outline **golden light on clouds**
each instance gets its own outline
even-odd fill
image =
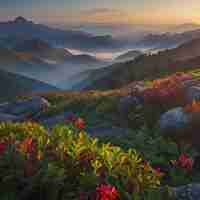
[[[193,22],[200,23],[200,0],[107,0],[103,0],[96,2],[91,0],[94,5],[88,5],[83,2],[87,0],[79,0],[81,3],[75,5],[70,8],[70,5],[77,0],[73,0],[72,3],[68,3],[67,1],[61,6],[55,2],[53,7],[51,4],[45,4],[45,6],[31,6],[27,9],[20,10],[21,7],[17,9],[13,8],[2,9],[0,13],[0,18],[7,16],[10,12],[10,16],[17,15],[23,15],[28,18],[31,17],[39,21],[57,22],[76,23],[129,23],[133,24],[137,23],[150,24],[157,24],[186,23]]]
[[[130,16],[126,13],[124,11],[115,9],[100,8],[98,9],[94,9],[81,11],[80,14],[77,19],[78,19],[81,21],[83,21],[93,23],[108,23],[106,22],[113,23],[117,23],[121,22],[125,23],[129,23],[131,19],[130,20]]]
[[[138,11],[132,11],[131,8],[127,8],[127,10],[114,9],[102,8],[88,10],[84,10],[80,11],[78,15],[74,15],[72,18],[76,21],[92,23],[128,23],[135,24],[133,23],[156,24],[169,24],[173,23],[175,24],[193,22],[200,23],[200,11],[199,13],[200,8],[194,7],[187,7],[186,5],[182,5],[182,7],[178,8],[174,7],[170,7],[170,6],[166,8],[160,7],[145,8]]]

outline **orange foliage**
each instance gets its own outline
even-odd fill
[[[189,113],[200,112],[200,101],[195,101],[195,100],[191,103],[193,104],[189,104],[185,106],[184,111]]]
[[[191,76],[187,74],[183,73],[177,73],[177,74],[160,79],[154,80],[152,83],[152,87],[144,91],[144,97],[147,102],[156,103],[160,103],[164,104],[172,102],[180,103],[183,101],[184,97],[184,92],[183,81],[191,79]]]

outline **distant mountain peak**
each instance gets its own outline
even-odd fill
[[[25,23],[30,22],[28,20],[21,16],[19,16],[14,19],[14,23]]]

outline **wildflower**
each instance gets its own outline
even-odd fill
[[[178,160],[179,163],[181,167],[186,168],[188,170],[192,170],[193,161],[185,154],[181,154],[181,155]]]
[[[161,168],[159,167],[154,169],[157,173],[161,173]]]
[[[36,146],[32,138],[27,138],[19,144],[19,150],[24,153],[26,154],[27,153],[32,155],[36,153]]]
[[[97,187],[96,192],[99,200],[118,200],[119,198],[119,194],[117,190],[114,186],[108,185],[99,185],[101,186]]]
[[[76,123],[74,123],[76,128],[80,129],[84,129],[85,127],[85,122],[82,118],[78,118],[75,122]]]
[[[193,163],[192,159],[191,159],[185,154],[181,154],[178,159],[179,160],[173,161],[173,165],[177,167],[180,167],[186,169],[187,171],[191,171],[193,167]]]
[[[177,75],[177,79],[180,81],[184,81],[191,80],[193,78],[191,74],[181,73],[183,74],[178,75],[180,76]]]

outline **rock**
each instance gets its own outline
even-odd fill
[[[36,114],[41,111],[50,106],[49,102],[45,99],[41,97],[37,97],[37,96],[27,100],[22,100],[11,103],[5,103],[0,105],[0,112],[12,115],[21,116],[31,116]]]
[[[200,100],[200,86],[191,86],[193,87],[188,87],[186,90],[185,99],[186,97],[186,103],[190,103],[195,100]]]
[[[16,116],[3,113],[0,113],[0,122],[20,122],[22,119],[21,118]]]
[[[200,200],[200,184],[189,184],[189,185],[177,187],[172,189],[175,195],[175,199],[178,200]]]
[[[185,88],[190,88],[188,87],[196,86],[200,84],[200,79],[192,79],[190,80],[186,80],[182,82],[184,83],[182,83]]]
[[[171,138],[176,140],[177,143],[187,145],[191,145],[196,148],[196,150],[200,152],[200,136],[196,130],[200,130],[200,112],[195,112],[191,113],[185,112],[183,108],[179,107],[171,110],[167,112],[162,115],[159,121],[159,126],[160,132],[162,136]]]
[[[176,132],[185,128],[189,125],[190,121],[188,114],[184,112],[183,108],[181,107],[177,107],[179,108],[175,108],[167,112],[162,115],[161,116],[159,123],[159,127],[162,135],[165,136],[173,137],[174,136],[170,134],[174,134],[172,133]]]
[[[72,116],[73,113],[69,112],[64,112],[62,113],[61,113],[57,115],[51,117],[40,119],[38,121],[45,126],[49,128],[51,128],[58,124],[63,122],[71,116]]]

